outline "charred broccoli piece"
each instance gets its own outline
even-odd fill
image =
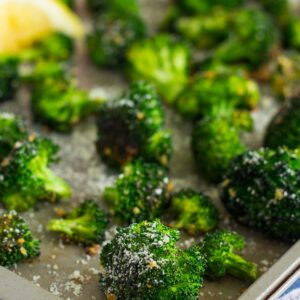
[[[121,299],[128,300],[147,299],[151,300],[164,299],[185,299],[194,300],[198,299],[199,290],[202,286],[205,263],[197,245],[186,250],[182,250],[175,245],[180,236],[179,231],[166,227],[157,220],[151,222],[146,222],[136,223],[126,228],[119,228],[116,235],[112,241],[104,246],[101,256],[101,262],[103,270],[100,276],[100,283],[101,289],[105,294],[108,299]]]
[[[2,161],[0,171],[0,202],[8,209],[12,209],[18,211],[25,211],[31,208],[40,200],[54,201],[61,198],[68,198],[71,193],[71,188],[65,181],[56,175],[49,169],[48,165],[56,160],[56,155],[58,148],[51,140],[42,138],[37,138],[30,136],[28,141],[17,144],[9,157]]]
[[[130,223],[144,220],[148,220],[150,221],[161,215],[169,202],[170,193],[172,188],[172,184],[169,179],[167,172],[157,164],[147,163],[137,160],[136,161],[125,166],[122,173],[117,179],[114,186],[105,188],[104,193],[104,198],[111,210],[113,214],[118,220]]]
[[[218,231],[214,233],[207,234],[204,239],[201,249],[207,263],[207,269],[205,274],[213,279],[217,279],[229,274],[233,276],[242,280],[250,281],[254,281],[258,277],[258,273],[257,266],[253,263],[246,260],[246,259],[235,253],[236,250],[239,251],[243,250],[245,246],[245,241],[243,237],[235,232],[225,230],[221,231]]]
[[[270,58],[272,50],[277,46],[278,38],[278,34],[271,18],[264,12],[258,9],[244,9],[237,12],[233,19],[233,32],[230,37],[219,46],[213,54],[216,60],[226,63],[235,64],[240,63],[244,64],[251,69],[256,69],[263,63]]]
[[[219,182],[222,178],[222,176],[227,169],[232,159],[238,155],[246,151],[246,146],[240,141],[240,132],[250,130],[252,127],[252,121],[251,117],[247,111],[236,111],[238,112],[226,113],[221,112],[220,115],[208,116],[199,121],[194,128],[192,135],[192,141],[191,145],[193,154],[199,170],[202,176],[208,180],[214,182]]]
[[[104,161],[113,166],[118,166],[123,165],[137,157],[141,157],[148,161],[158,162],[166,167],[171,156],[172,148],[170,134],[162,129],[164,122],[164,114],[160,100],[153,85],[146,82],[139,81],[132,84],[127,92],[120,98],[113,101],[106,102],[101,108],[97,120],[99,138],[97,144],[99,152]]]
[[[215,106],[224,105],[230,107],[234,107],[246,109],[252,109],[256,107],[260,98],[260,93],[259,88],[255,81],[248,79],[244,73],[236,70],[212,70],[200,73],[190,82],[176,100],[175,106],[181,114],[189,118],[196,119],[194,118],[210,115]]]
[[[48,230],[51,231],[62,233],[66,239],[87,245],[98,244],[103,241],[104,233],[108,225],[108,220],[106,215],[96,202],[92,200],[86,200],[79,205],[79,206],[75,208],[63,219],[52,219],[48,224]]]
[[[4,214],[0,215],[0,265],[6,267],[10,266],[25,260],[33,258],[39,256],[40,252],[40,241],[34,238],[26,222],[16,212],[12,211]]]
[[[27,131],[26,127],[21,118],[9,113],[0,113],[0,162],[11,152],[15,144],[19,141],[26,139],[27,135]]]
[[[4,55],[0,56],[0,102],[7,100],[9,100],[13,98],[16,92],[17,87],[19,82],[19,74],[18,69],[19,61],[17,58],[10,56],[9,56]]]
[[[300,110],[300,98],[295,98],[295,99],[288,101],[279,112],[272,120],[267,129],[265,140],[265,146],[271,148],[275,148],[285,146],[291,149],[295,149],[300,147],[300,127],[299,120]]]
[[[95,22],[93,30],[87,39],[89,55],[92,61],[99,67],[107,67],[111,68],[118,67],[126,62],[125,58],[127,50],[134,42],[145,37],[146,31],[143,21],[141,20],[139,16],[132,16],[127,18],[123,16],[121,17],[108,13],[101,16],[97,22]]]
[[[151,38],[137,42],[130,47],[127,54],[128,66],[128,75],[133,80],[147,80],[155,84],[160,95],[169,103],[173,103],[175,99],[185,86],[188,80],[189,50],[186,45],[170,36],[162,34]]]
[[[171,209],[174,216],[174,220],[171,224],[172,227],[180,229],[184,229],[191,235],[195,235],[199,233],[205,233],[210,231],[214,229],[218,226],[219,220],[219,214],[217,210],[213,204],[210,198],[204,194],[200,192],[196,192],[190,189],[186,189],[178,192],[172,195],[171,200]]]
[[[236,220],[244,224],[261,231],[272,237],[287,241],[297,241],[300,237],[300,155],[299,150],[291,150],[280,148],[275,150],[265,149],[261,149],[257,151],[249,151],[233,160],[224,178],[223,186],[224,186],[222,199],[226,207]]]

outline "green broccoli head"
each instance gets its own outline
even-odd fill
[[[300,237],[300,183],[299,179],[300,169],[300,155],[299,150],[289,150],[282,148],[274,150],[266,149],[261,149],[257,151],[249,151],[233,160],[224,178],[223,186],[224,186],[222,199],[226,207],[239,222],[261,231],[272,237],[287,241],[297,241]]]
[[[18,69],[19,61],[17,58],[10,56],[2,56],[4,55],[0,56],[0,102],[7,100],[9,100],[13,98],[16,92],[17,87],[19,82],[19,76]]]
[[[142,79],[147,80],[155,84],[159,93],[168,103],[172,103],[187,83],[188,77],[189,58],[190,56],[188,47],[186,45],[170,36],[162,34],[151,38],[137,42],[130,47],[127,53],[128,67],[128,75],[133,80],[138,80]]]
[[[101,16],[97,22],[95,22],[93,30],[88,37],[87,40],[89,55],[92,61],[99,67],[108,67],[113,68],[125,63],[125,58],[128,47],[136,41],[145,37],[146,31],[143,21],[137,16],[132,16],[128,18],[123,16],[119,17],[114,14],[106,14]]]
[[[18,211],[25,211],[31,208],[36,204],[38,200],[43,200],[54,201],[61,198],[68,198],[71,193],[71,188],[64,180],[54,174],[48,167],[50,163],[56,160],[56,154],[58,150],[57,146],[47,139],[37,138],[30,136],[28,141],[17,144],[9,157],[2,161],[0,172],[0,202],[8,209],[12,209]]]
[[[292,18],[289,23],[286,27],[284,33],[285,43],[287,47],[293,48],[296,50],[300,50],[300,22],[299,18]]]
[[[295,98],[295,99],[288,101],[278,113],[272,120],[267,129],[265,140],[265,146],[271,148],[276,148],[281,146],[285,146],[291,149],[295,149],[300,147],[300,121],[299,117],[300,111],[300,98]]]
[[[271,79],[271,85],[274,92],[283,100],[292,98],[300,95],[299,81],[300,75],[300,55],[297,53],[290,53],[288,54],[282,54],[278,56],[276,63],[276,68]]]
[[[214,182],[219,182],[222,178],[222,176],[227,169],[232,159],[247,150],[245,146],[240,139],[240,132],[247,129],[250,129],[252,125],[252,119],[248,112],[236,112],[218,116],[208,116],[198,122],[194,128],[192,135],[192,148],[193,154],[200,172],[207,180]]]
[[[205,267],[205,263],[200,252],[198,247],[193,247],[187,250],[182,250],[175,245],[179,238],[179,232],[161,224],[159,220],[151,222],[147,221],[132,225],[126,228],[119,228],[116,235],[112,241],[104,246],[101,256],[101,262],[103,269],[100,280],[101,289],[106,295],[108,299],[122,299],[126,300],[145,299],[154,300],[161,299],[185,299],[194,300],[198,299],[198,294],[203,282],[203,275]]]
[[[175,104],[177,109],[180,113],[188,118],[195,118],[210,115],[215,106],[223,105],[229,108],[234,107],[246,109],[252,109],[256,107],[260,98],[260,93],[259,88],[256,82],[250,79],[243,73],[237,70],[214,70],[212,71],[206,71],[201,73],[196,76],[178,97]]]
[[[123,169],[122,173],[117,179],[113,187],[107,187],[104,191],[104,198],[116,218],[129,223],[145,220],[152,220],[161,215],[169,202],[170,193],[172,189],[172,184],[169,179],[165,169],[156,164],[148,163],[137,160],[133,163],[127,164]]]
[[[206,235],[202,244],[201,249],[207,263],[207,269],[205,274],[213,279],[217,279],[229,274],[237,278],[244,280],[250,281],[254,281],[258,277],[258,273],[257,266],[253,263],[248,261],[239,255],[234,252],[244,250],[245,245],[245,241],[243,237],[236,233],[228,230],[224,230],[211,233]]]
[[[34,238],[26,222],[15,212],[11,211],[4,214],[0,216],[0,265],[5,267],[10,266],[25,260],[33,258],[39,256],[40,252],[40,241]]]
[[[27,136],[27,131],[26,127],[21,118],[9,113],[0,113],[0,161],[2,161],[12,150],[15,144],[19,141],[20,141],[24,140]]]
[[[231,63],[235,64],[239,63],[246,64],[249,68],[254,69],[258,68],[263,63],[270,58],[271,52],[277,44],[278,40],[278,33],[269,15],[258,9],[244,9],[237,12],[233,19],[233,34],[217,48],[214,54],[215,59],[227,63]]]
[[[123,165],[137,157],[141,157],[148,161],[154,161],[166,166],[169,162],[172,150],[170,134],[162,129],[164,122],[164,115],[162,105],[155,89],[153,85],[143,81],[139,81],[132,84],[127,92],[119,99],[105,103],[101,108],[97,120],[99,138],[97,144],[99,152],[104,161],[113,166],[118,166]]]
[[[191,235],[195,235],[199,233],[205,233],[210,231],[214,229],[218,226],[219,220],[219,214],[217,210],[213,204],[210,198],[202,193],[196,192],[190,189],[186,189],[178,192],[172,195],[171,202],[171,209],[173,213],[174,217],[174,222],[171,223],[171,226],[180,229],[184,229]]]
[[[48,224],[47,230],[61,233],[68,240],[74,241],[86,245],[99,244],[103,239],[105,231],[108,225],[108,220],[106,215],[95,201],[91,200],[86,200],[79,205],[79,206],[75,208],[63,219],[52,219]]]

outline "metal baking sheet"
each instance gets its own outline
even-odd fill
[[[45,226],[50,219],[55,216],[54,208],[58,206],[68,208],[73,206],[84,198],[93,198],[102,203],[101,193],[104,187],[112,183],[116,174],[102,163],[95,150],[96,132],[93,116],[77,126],[72,133],[68,135],[51,132],[39,125],[33,123],[29,107],[30,97],[29,92],[25,89],[21,89],[16,101],[0,104],[0,110],[20,114],[26,119],[31,129],[50,137],[61,146],[61,161],[53,167],[58,174],[70,182],[74,191],[72,199],[68,202],[57,205],[43,204],[37,210],[28,212],[24,214],[36,236],[42,240],[41,256],[34,260],[11,268],[11,270],[63,299],[106,299],[99,291],[98,278],[99,261],[98,256],[87,256],[82,248],[74,245],[65,245],[56,234],[50,233],[45,230]],[[166,107],[167,119],[167,127],[173,134],[175,151],[171,165],[171,177],[177,188],[184,187],[189,187],[206,192],[213,198],[222,215],[222,227],[234,229],[246,237],[247,245],[244,254],[247,258],[257,263],[262,274],[289,249],[289,245],[270,240],[258,233],[237,224],[229,218],[218,198],[218,189],[214,186],[209,185],[199,177],[189,148],[190,141],[191,125],[170,109]],[[80,86],[90,90],[101,88],[111,97],[117,96],[128,85],[120,72],[100,71],[91,65],[86,55],[83,45],[80,45],[75,59]],[[245,135],[244,139],[251,148],[260,147],[266,125],[271,117],[277,111],[278,107],[267,87],[262,87],[263,96],[260,107],[253,114],[255,121],[255,132]],[[206,280],[203,288],[200,292],[200,299],[237,299],[247,287],[245,283],[228,276],[216,282]],[[141,0],[141,7],[146,20],[155,28],[162,17],[168,1],[164,0]],[[85,20],[89,29],[89,18],[84,6],[84,0],[77,2],[80,14]],[[181,242],[184,247],[194,242],[191,237],[185,236]]]

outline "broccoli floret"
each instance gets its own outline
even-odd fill
[[[300,50],[300,22],[299,18],[292,18],[292,19],[287,26],[284,33],[285,43],[287,47],[293,48],[297,50]]]
[[[187,83],[188,77],[188,69],[190,53],[188,48],[186,45],[170,36],[162,34],[151,38],[137,42],[130,47],[127,54],[128,66],[128,75],[133,80],[138,80],[142,79],[147,80],[155,84],[159,93],[168,103],[172,103]]]
[[[48,224],[48,230],[51,231],[62,233],[66,239],[77,242],[82,243],[85,245],[99,244],[103,239],[104,233],[108,225],[108,220],[106,215],[95,201],[91,200],[86,200],[79,205],[79,206],[75,208],[63,219],[52,219]]]
[[[38,200],[43,200],[54,201],[61,198],[68,198],[71,193],[71,188],[64,180],[54,174],[48,167],[50,163],[56,160],[56,155],[58,148],[51,140],[30,136],[28,141],[17,144],[9,157],[2,161],[0,172],[0,202],[8,209],[12,209],[18,211],[25,211],[31,208],[36,204]]]
[[[24,140],[27,136],[27,131],[26,127],[21,118],[9,113],[0,113],[0,162],[11,152],[16,142]]]
[[[143,21],[137,16],[132,16],[128,18],[116,16],[116,15],[107,13],[99,18],[98,22],[95,22],[93,30],[87,39],[88,49],[91,60],[99,67],[118,67],[126,62],[125,58],[127,49],[131,45],[137,40],[144,38],[146,34],[146,30]]]
[[[101,289],[106,295],[107,299],[118,299],[129,300],[146,299],[153,300],[176,299],[185,299],[194,300],[198,299],[199,290],[202,286],[205,263],[200,252],[198,247],[194,246],[186,250],[182,250],[175,245],[179,239],[180,235],[178,231],[162,225],[158,219],[153,222],[142,222],[137,224],[133,224],[126,228],[119,228],[115,237],[109,244],[105,245],[101,254],[101,262],[103,270],[100,276],[100,281]]]
[[[196,192],[190,189],[186,189],[178,192],[172,195],[171,202],[171,209],[174,215],[174,222],[171,223],[171,226],[180,229],[184,229],[191,235],[195,235],[199,233],[205,233],[210,231],[214,229],[218,226],[219,220],[219,214],[217,210],[209,197],[200,192]]]
[[[224,114],[222,113],[218,116],[208,116],[198,122],[194,128],[192,135],[192,151],[200,173],[208,180],[214,182],[219,182],[222,178],[222,176],[227,169],[232,159],[238,155],[246,151],[246,146],[240,141],[240,133],[244,130],[250,130],[252,127],[252,119],[248,112],[244,111]]]
[[[99,152],[104,161],[113,166],[118,166],[123,165],[137,157],[141,157],[148,161],[155,161],[167,167],[172,151],[170,134],[162,129],[164,121],[164,114],[160,100],[153,85],[146,82],[139,81],[132,84],[127,92],[120,98],[113,101],[106,102],[101,108],[97,119],[99,138],[97,144]]]
[[[253,263],[248,261],[239,255],[234,252],[235,250],[239,251],[243,250],[245,246],[245,242],[244,238],[240,235],[234,232],[226,230],[218,231],[214,233],[207,234],[204,239],[201,249],[207,263],[207,269],[205,274],[213,279],[217,279],[229,274],[237,278],[244,280],[250,281],[254,281],[258,277],[258,273],[257,266]]]
[[[265,146],[271,148],[276,148],[281,146],[285,146],[291,149],[295,149],[300,147],[300,121],[299,117],[300,113],[300,98],[296,98],[287,102],[278,113],[272,120],[267,129],[265,140]]]
[[[282,148],[274,150],[266,149],[261,149],[257,151],[249,151],[233,160],[224,178],[223,202],[235,219],[244,224],[261,231],[272,237],[287,241],[297,241],[300,237],[300,155],[299,150],[289,150]]]
[[[216,105],[222,104],[230,107],[234,107],[252,109],[256,107],[260,98],[260,93],[259,88],[255,81],[248,79],[246,75],[239,71],[235,70],[218,70],[216,71],[212,70],[210,71],[202,72],[196,76],[179,96],[175,104],[178,111],[185,116],[189,118],[194,118],[206,116],[210,114]]]
[[[258,68],[263,63],[270,58],[271,52],[277,44],[278,38],[278,33],[269,15],[258,9],[245,9],[237,12],[233,19],[233,32],[228,39],[219,46],[214,53],[215,59],[227,63],[234,63],[232,64],[241,63],[246,64],[249,68],[254,69]]]
[[[9,56],[2,56],[4,55],[0,56],[0,102],[7,100],[9,100],[13,98],[16,92],[17,87],[19,82],[19,77],[18,68],[19,62],[17,58]]]
[[[15,212],[11,211],[0,216],[0,265],[7,267],[25,260],[33,258],[39,256],[40,252],[40,241],[34,238],[26,222]]]
[[[165,169],[156,164],[149,163],[145,163],[137,159],[134,163],[127,164],[115,182],[114,186],[105,188],[104,193],[104,198],[111,210],[113,214],[118,220],[130,223],[144,220],[148,220],[150,221],[161,215],[169,202],[170,193],[172,189],[172,184]]]

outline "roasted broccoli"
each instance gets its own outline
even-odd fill
[[[26,127],[21,118],[9,113],[0,113],[0,162],[11,152],[16,142],[24,140],[27,136],[27,131]]]
[[[11,211],[0,216],[0,265],[5,267],[13,265],[22,261],[26,259],[30,259],[36,257],[40,254],[40,241],[33,238],[32,234],[28,226],[24,220],[15,212]]]
[[[247,111],[239,111],[226,114],[220,111],[220,115],[208,116],[199,121],[194,128],[192,135],[192,151],[200,173],[208,180],[213,182],[217,182],[221,180],[224,173],[227,169],[232,159],[236,156],[246,151],[246,146],[240,141],[240,133],[245,130],[250,130],[252,127],[252,121],[251,117]]]
[[[103,239],[105,231],[108,225],[108,220],[106,215],[95,201],[91,200],[86,200],[79,205],[79,206],[75,208],[63,219],[52,219],[48,224],[48,230],[51,231],[62,233],[65,238],[69,240],[81,243],[85,245],[99,244]]]
[[[127,164],[115,182],[114,186],[105,188],[104,193],[104,198],[113,214],[118,220],[130,223],[144,220],[148,220],[150,221],[161,215],[169,202],[170,193],[172,190],[172,185],[165,170],[157,164],[145,163],[137,159],[134,163]]]
[[[48,167],[50,163],[56,160],[56,154],[59,148],[53,142],[47,139],[37,138],[30,136],[28,141],[17,144],[12,152],[6,159],[2,161],[0,171],[0,202],[8,209],[12,209],[18,211],[25,211],[31,208],[36,204],[38,200],[45,200],[54,201],[61,198],[68,198],[71,193],[71,188],[64,180],[54,174]]]
[[[226,41],[225,41],[217,48],[213,55],[216,60],[226,63],[231,63],[233,64],[240,63],[244,64],[251,69],[256,69],[270,58],[271,52],[277,45],[278,38],[278,33],[269,15],[258,9],[245,9],[238,11],[234,17],[233,32]]]
[[[252,80],[247,78],[247,76],[241,72],[236,70],[219,70],[215,71],[206,71],[198,74],[186,87],[176,100],[175,104],[178,111],[185,116],[192,119],[209,115],[211,113],[215,106],[224,105],[232,107],[251,109],[256,107],[260,98],[260,93],[258,85]]]
[[[186,250],[182,250],[175,245],[180,236],[178,231],[162,225],[158,219],[153,222],[146,222],[136,223],[126,228],[119,228],[115,237],[109,244],[105,245],[101,254],[101,262],[103,269],[100,276],[100,283],[101,289],[105,294],[108,299],[119,299],[128,300],[147,299],[151,300],[166,299],[185,299],[194,300],[198,299],[198,294],[203,282],[203,275],[205,268],[205,263],[197,245]]]
[[[145,27],[143,21],[137,16],[132,16],[129,18],[116,16],[116,15],[108,13],[101,16],[97,22],[95,22],[93,31],[90,34],[87,39],[88,49],[91,60],[99,67],[118,67],[126,62],[125,58],[128,47],[136,41],[145,37],[146,33]]]
[[[233,160],[224,178],[223,186],[224,186],[222,199],[226,207],[239,222],[262,231],[272,237],[287,241],[297,241],[300,237],[300,183],[299,179],[300,171],[300,155],[299,150],[291,150],[280,148],[275,150],[265,149],[261,149],[257,151],[249,151]]]
[[[189,50],[186,45],[170,36],[162,34],[151,38],[137,42],[130,47],[127,54],[128,64],[128,75],[133,80],[139,80],[141,79],[148,80],[156,85],[159,93],[168,103],[172,103],[185,86],[188,80]]]
[[[141,157],[146,160],[158,162],[166,167],[171,156],[172,148],[170,134],[162,129],[164,121],[164,114],[160,100],[153,85],[146,82],[139,81],[132,84],[127,92],[120,98],[113,101],[106,102],[101,108],[97,119],[99,138],[97,144],[100,155],[107,163],[113,166],[118,166],[123,165],[136,157]]]
[[[172,195],[171,202],[171,209],[174,216],[174,220],[171,224],[172,227],[180,229],[184,229],[191,235],[195,235],[199,233],[205,233],[210,231],[214,229],[218,226],[219,220],[219,214],[217,210],[213,204],[210,198],[202,193],[196,192],[190,189],[185,189],[187,190],[182,190]]]
[[[17,87],[19,82],[19,74],[18,69],[19,61],[17,58],[10,56],[9,56],[4,55],[0,56],[0,102],[7,100],[9,100],[13,98],[16,92]]]
[[[254,281],[258,277],[258,273],[257,266],[253,263],[248,261],[239,255],[234,252],[235,250],[239,251],[243,250],[245,246],[245,242],[244,238],[240,235],[234,232],[226,230],[208,234],[205,237],[201,247],[201,251],[206,259],[207,265],[206,275],[214,279],[220,278],[228,274],[240,279],[250,281]]]
[[[295,98],[295,99],[288,101],[279,112],[272,120],[267,129],[265,140],[265,146],[271,148],[276,148],[281,146],[285,146],[291,149],[295,149],[300,147],[300,118],[299,120],[300,112],[300,98]]]

